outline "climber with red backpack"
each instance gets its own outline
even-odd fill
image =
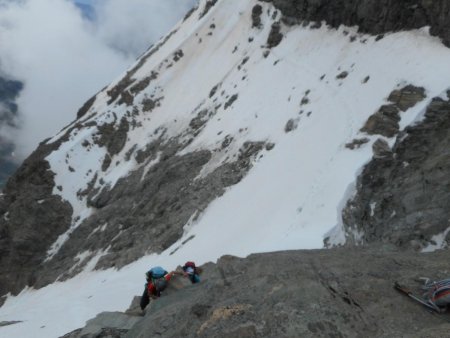
[[[196,267],[195,263],[191,261],[187,261],[182,268],[183,272],[182,271],[182,275],[186,277],[190,280],[192,284],[198,283],[200,282],[200,278],[199,274],[201,273],[201,268]]]
[[[168,273],[166,270],[159,266],[157,266],[150,269],[146,274],[146,278],[147,282],[145,285],[145,289],[141,298],[140,306],[143,311],[149,303],[151,298],[155,299],[161,296],[161,294],[167,287],[169,282],[173,276],[174,272]]]

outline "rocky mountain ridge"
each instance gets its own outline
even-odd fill
[[[376,35],[382,38],[385,33],[421,28],[426,26],[430,27],[430,34],[439,37],[445,45],[450,46],[450,4],[444,0],[433,1],[413,0],[402,1],[384,0],[380,1],[374,0],[341,0],[330,2],[326,0],[260,0],[266,2],[270,2],[284,14],[283,21],[288,24],[293,24],[314,22],[319,24],[323,23],[338,28],[341,24],[349,27],[356,26],[360,32]]]

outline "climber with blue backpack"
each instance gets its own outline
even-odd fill
[[[143,311],[149,303],[151,298],[155,299],[161,296],[161,294],[167,287],[169,282],[173,276],[174,272],[168,272],[160,266],[157,266],[150,269],[146,274],[146,278],[147,282],[145,285],[145,289],[141,298],[140,306]]]

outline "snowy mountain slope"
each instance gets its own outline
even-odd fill
[[[331,32],[324,28],[315,30],[284,27],[285,38],[267,57],[263,56],[273,14],[264,16],[263,30],[251,28],[249,13],[254,3],[218,3],[198,25],[195,15],[186,22],[181,34],[176,34],[132,76],[133,83],[140,83],[156,72],[160,75],[133,98],[134,106],[123,104],[115,108],[104,108],[104,100],[110,99],[106,92],[114,88],[114,84],[99,95],[91,110],[95,115],[81,121],[85,125],[92,121],[119,121],[136,106],[139,111],[147,98],[158,102],[150,117],[138,116],[132,118],[130,123],[143,126],[128,131],[127,140],[120,152],[111,159],[112,164],[105,172],[92,170],[93,164],[103,162],[106,148],[94,147],[87,153],[82,146],[82,142],[94,143],[85,131],[73,137],[73,141],[65,145],[69,151],[55,152],[48,158],[56,173],[55,184],[62,187],[62,197],[75,207],[74,219],[87,209],[85,200],[74,199],[77,191],[84,188],[97,175],[96,187],[100,188],[99,180],[112,187],[118,179],[142,166],[124,159],[131,149],[138,151],[161,136],[157,130],[164,130],[164,140],[177,139],[183,148],[177,152],[182,155],[201,149],[212,151],[213,155],[201,172],[200,178],[235,157],[245,141],[257,141],[275,143],[274,151],[266,154],[240,185],[226,194],[217,208],[229,215],[216,215],[212,205],[197,224],[222,228],[224,223],[231,239],[235,236],[230,227],[236,227],[238,232],[255,222],[268,229],[259,233],[274,240],[273,228],[280,238],[274,241],[254,238],[262,250],[286,248],[285,236],[289,238],[287,248],[321,247],[323,234],[335,224],[338,217],[336,207],[348,185],[354,181],[356,171],[371,157],[370,144],[357,151],[349,151],[343,145],[360,135],[359,130],[370,115],[380,106],[391,91],[409,83],[425,87],[429,98],[440,94],[448,87],[445,78],[435,64],[446,64],[447,49],[430,40],[426,33],[419,31],[390,36],[376,43],[372,37],[362,37],[354,43],[344,34],[345,28]],[[209,117],[198,136],[191,138],[189,123],[205,109]],[[260,196],[268,196],[242,208],[241,200],[251,201],[256,187]],[[436,45],[431,48],[420,48],[406,55],[405,50],[422,42]],[[424,109],[427,101],[408,113],[410,120]],[[289,120],[298,128],[290,134],[284,131]],[[225,151],[219,149],[226,138],[234,140]],[[183,55],[177,63],[169,59],[181,50]],[[342,80],[335,77],[345,70],[350,75]],[[418,68],[413,60],[424,60],[425,66]],[[273,212],[274,201],[283,208]],[[252,251],[237,249],[234,253],[245,254]],[[219,84],[217,92],[209,98],[211,90]],[[186,31],[196,38],[185,39]],[[77,168],[75,173],[67,170],[68,166]],[[238,98],[226,109],[235,94]],[[191,22],[195,22],[195,30],[191,33]],[[234,11],[238,14],[219,16]],[[91,136],[98,130],[91,127]],[[371,80],[362,83],[368,75]],[[337,172],[342,179],[335,180]],[[314,155],[315,162],[308,161]]]
[[[125,309],[132,295],[140,292],[142,273],[149,265],[162,264],[169,270],[189,258],[201,263],[229,254],[244,256],[255,252],[322,247],[325,234],[341,222],[341,209],[353,192],[352,188],[361,169],[373,156],[372,145],[380,136],[359,131],[370,117],[386,104],[391,93],[410,85],[424,88],[426,97],[401,113],[400,129],[422,119],[425,109],[434,97],[443,95],[449,87],[448,49],[425,29],[388,34],[382,39],[357,32],[356,28],[331,29],[323,25],[289,26],[279,22],[283,15],[270,4],[253,1],[224,0],[216,2],[203,1],[193,13],[156,46],[148,51],[130,70],[89,102],[79,114],[79,118],[41,146],[8,184],[1,204],[2,256],[0,262],[3,273],[0,291],[18,293],[27,283],[40,288],[58,278],[60,282],[37,291],[26,290],[17,297],[10,297],[0,311],[0,320],[25,320],[20,324],[0,328],[0,334],[27,334],[38,327],[40,336],[57,336],[80,326],[99,311]],[[333,236],[334,243],[344,243],[346,234],[339,226]],[[345,145],[367,137],[367,142],[352,150]],[[67,302],[75,305],[62,317]],[[257,4],[261,6],[260,24],[257,21]],[[395,136],[383,137],[392,146]],[[122,267],[99,272],[91,269]],[[64,295],[64,303],[54,300]],[[60,318],[57,324],[47,318]]]

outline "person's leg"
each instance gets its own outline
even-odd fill
[[[195,274],[191,275],[189,277],[192,284],[198,283],[200,282],[200,278],[199,275]]]
[[[150,300],[149,299],[147,287],[147,283],[145,286],[145,289],[142,295],[140,302],[140,306],[143,311],[147,305],[148,305]]]

